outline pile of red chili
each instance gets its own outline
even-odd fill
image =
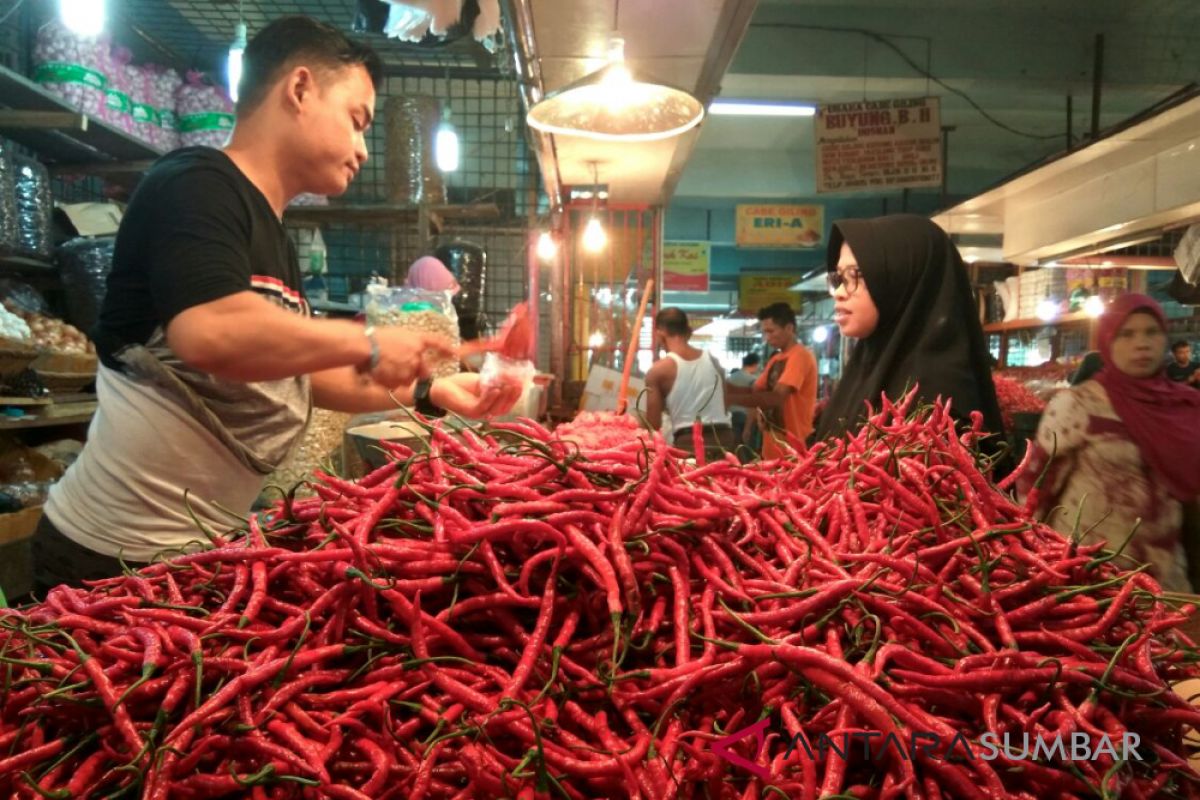
[[[1025,385],[1021,380],[1001,374],[993,374],[993,380],[1005,427],[1011,429],[1014,423],[1014,413],[1040,414],[1045,408],[1046,402]]]
[[[974,451],[943,408],[886,408],[859,434],[774,463],[744,466],[731,459],[697,466],[677,458],[659,437],[586,453],[530,423],[495,425],[487,434],[433,432],[426,453],[396,449],[396,461],[355,483],[324,477],[313,500],[282,501],[272,514],[209,549],[80,591],[59,588],[38,606],[0,616],[0,791],[15,797],[610,798],[940,798],[1191,797],[1200,777],[1187,766],[1181,734],[1200,717],[1168,684],[1197,674],[1195,648],[1173,629],[1185,616],[1145,574],[1119,569],[1119,558],[1035,524],[980,472]],[[1140,760],[965,757],[984,735],[1076,738],[1092,743],[1138,734]],[[957,740],[958,753],[840,746],[846,733]]]

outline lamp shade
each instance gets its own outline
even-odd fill
[[[526,120],[531,127],[549,133],[612,141],[645,141],[669,138],[683,133],[699,124],[704,115],[703,104],[687,92],[641,78],[622,62],[611,63],[549,95],[530,109]]]

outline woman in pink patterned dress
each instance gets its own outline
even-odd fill
[[[1099,340],[1105,367],[1091,379],[1054,395],[1041,418],[1032,461],[1020,484],[1027,493],[1045,469],[1036,502],[1038,515],[1067,536],[1077,532],[1093,542],[1098,536],[1138,564],[1145,564],[1167,591],[1191,592],[1181,534],[1184,505],[1200,496],[1200,398],[1194,389],[1172,383],[1165,377],[1166,321],[1160,306],[1146,295],[1130,294],[1117,299],[1100,321]]]

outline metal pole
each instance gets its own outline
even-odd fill
[[[1066,149],[1068,153],[1073,150],[1073,97],[1071,93],[1068,93],[1066,99]]]
[[[1097,34],[1095,38],[1094,55],[1091,128],[1091,138],[1093,142],[1099,137],[1100,121],[1100,112],[1103,77],[1104,55],[1104,34]]]
[[[956,130],[956,126],[941,126],[942,138],[942,168],[941,195],[940,204],[945,207],[948,195],[948,171],[949,143],[949,134]]]

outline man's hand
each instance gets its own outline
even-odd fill
[[[368,374],[372,381],[388,389],[411,383],[421,378],[429,378],[441,362],[458,358],[451,341],[443,336],[416,332],[406,329],[394,327],[383,327],[375,330],[374,334],[380,350],[380,358],[377,367]]]
[[[520,398],[523,390],[519,384],[504,383],[484,389],[479,374],[464,373],[434,380],[430,388],[429,400],[442,409],[466,417],[481,419],[507,413]]]

